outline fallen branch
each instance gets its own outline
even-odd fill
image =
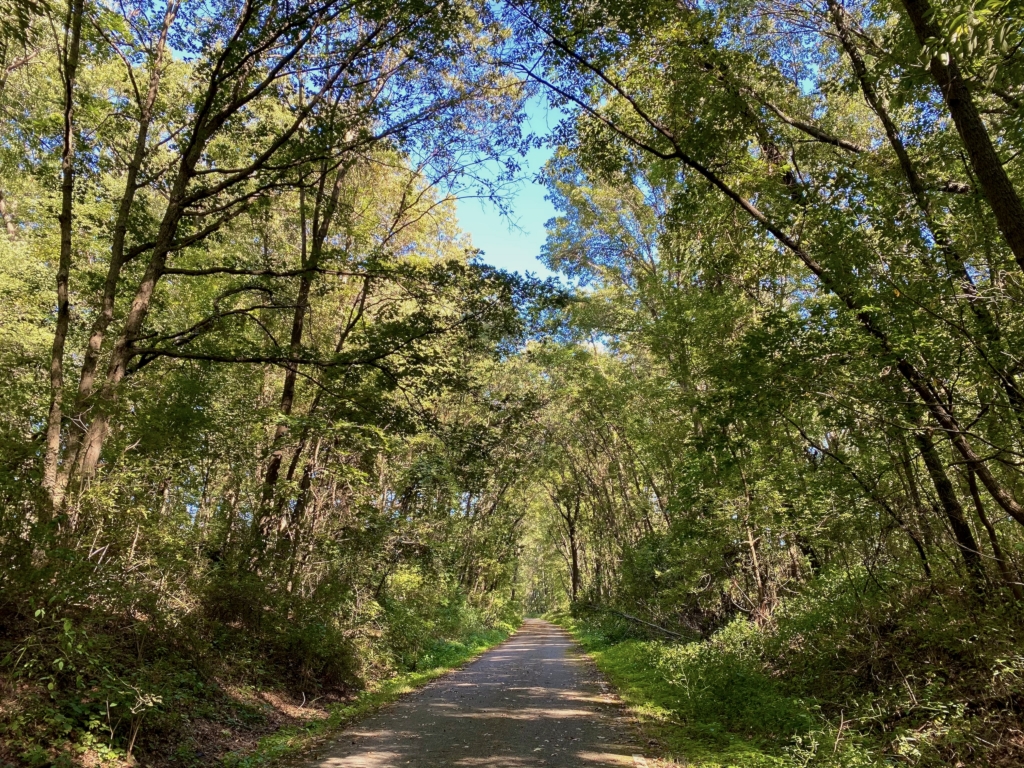
[[[627,619],[644,625],[658,630],[670,636],[682,639],[688,639],[683,635],[673,631],[631,615],[613,609],[605,608],[601,608],[600,610],[620,616]]]

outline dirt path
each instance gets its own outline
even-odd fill
[[[381,713],[342,733],[329,747],[324,758],[315,764],[323,768],[442,768],[453,767],[520,768],[539,765],[548,768],[592,768],[645,765],[630,728],[621,721],[621,711],[603,691],[592,667],[570,653],[572,643],[564,631],[542,620],[527,620],[516,636],[465,667],[433,683]]]

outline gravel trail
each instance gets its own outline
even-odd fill
[[[571,652],[573,645],[568,635],[553,624],[532,618],[512,638],[465,667],[434,682],[378,714],[341,733],[315,765],[321,768],[482,768],[595,768],[646,765],[631,728],[622,721],[622,713],[589,664]]]

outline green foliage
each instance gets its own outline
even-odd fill
[[[806,702],[787,696],[782,685],[771,676],[753,647],[756,631],[741,623],[731,625],[706,642],[678,644],[662,640],[610,639],[605,622],[596,623],[589,617],[574,621],[563,616],[561,623],[571,629],[651,733],[660,741],[665,752],[697,766],[750,765],[757,766],[788,766],[782,746],[798,734],[806,734],[815,719]],[[618,632],[611,627],[612,638]]]
[[[1017,363],[1023,325],[1019,292],[1024,246],[1011,232],[1023,216],[1020,167],[1006,161],[1022,144],[1019,2],[713,2],[683,5],[653,1],[625,5],[534,2],[509,20],[524,38],[521,52],[565,116],[543,177],[559,215],[548,223],[547,263],[581,284],[558,325],[526,351],[541,395],[545,449],[537,470],[536,520],[549,555],[540,556],[525,580],[540,607],[574,610],[588,628],[600,616],[599,662],[684,742],[677,752],[689,763],[817,765],[1015,765],[1022,760],[1021,742],[1000,736],[1021,730],[1020,701],[1000,699],[988,684],[1021,648],[1015,628],[1021,602],[1024,485],[1016,461],[1024,436]]]
[[[39,608],[31,626],[20,627],[21,641],[6,654],[0,671],[21,694],[2,722],[7,757],[34,765],[70,759],[77,754],[117,763],[134,751],[149,755],[171,743],[188,746],[195,723],[207,723],[256,741],[260,733],[274,732],[252,747],[224,757],[229,762],[259,762],[286,753],[458,665],[508,636],[513,626],[489,628],[484,618],[463,600],[448,606],[410,603],[401,607],[404,619],[388,617],[386,639],[372,633],[352,638],[352,632],[318,622],[315,616],[295,616],[275,627],[272,616],[265,616],[259,631],[241,630],[222,623],[186,618],[182,624],[156,633],[140,625],[117,628],[110,617],[50,618],[48,610]],[[299,691],[305,700],[332,695],[336,702],[327,721],[311,718],[307,723],[277,731],[258,698],[240,695],[241,691]],[[208,755],[217,756],[213,744],[202,747]]]
[[[82,751],[92,751],[102,760],[115,760],[130,754],[144,720],[163,705],[163,697],[153,690],[153,679],[148,679],[143,670],[122,668],[116,656],[114,639],[76,627],[73,619],[48,616],[46,607],[35,610],[36,627],[3,658],[2,665],[17,686],[33,695],[45,691],[35,702],[30,698],[6,720],[2,727],[9,744],[27,764],[47,764],[54,757],[45,747],[50,743],[67,740],[76,743]]]
[[[894,605],[890,595],[862,575],[834,574],[782,606],[772,627],[760,628],[741,618],[704,640],[689,642],[641,638],[650,629],[608,613],[553,616],[576,635],[666,753],[697,766],[755,765],[800,766],[882,766],[897,762],[923,766],[948,765],[952,760],[977,759],[1011,765],[1013,744],[998,745],[1000,729],[1017,714],[1014,699],[1021,690],[1019,617],[996,605],[979,612],[955,594],[916,596],[917,605]]]
[[[207,762],[294,719],[287,701],[344,701],[393,677],[456,663],[499,628],[511,629],[521,612],[513,587],[520,518],[514,497],[522,458],[509,441],[534,407],[516,396],[489,397],[499,363],[524,337],[525,304],[549,289],[480,264],[455,219],[456,194],[500,190],[507,176],[470,182],[464,173],[485,157],[501,161],[523,144],[515,118],[523,91],[488,64],[493,27],[467,4],[261,3],[240,14],[237,5],[41,3],[0,2],[0,363],[9,376],[0,415],[0,709],[0,762]],[[67,259],[67,312],[54,312],[59,253]]]
[[[461,641],[434,642],[430,646],[428,654],[422,657],[419,669],[397,675],[372,686],[347,703],[333,707],[326,719],[314,721],[300,728],[284,728],[261,740],[255,751],[250,754],[229,754],[221,762],[230,768],[254,768],[301,755],[333,732],[358,719],[370,714],[405,694],[428,683],[470,660],[477,655],[504,641],[509,635],[508,629],[495,629],[469,635]]]
[[[0,0],[0,365],[6,373],[0,428],[0,760],[23,762],[209,760],[186,734],[243,731],[254,741],[276,727],[259,695],[335,697],[341,705],[316,735],[499,637],[526,611],[564,610],[610,675],[688,761],[710,765],[1017,765],[1023,761],[1019,608],[1024,596],[1024,440],[1021,155],[1024,144],[1024,29],[1018,0],[674,3],[258,3],[241,15],[236,4],[63,3]],[[500,196],[530,144],[517,118],[536,84],[563,116],[542,178],[557,209],[542,256],[574,285],[565,290],[487,268],[455,221],[457,195]],[[301,725],[231,758],[238,765],[273,760],[312,737]]]

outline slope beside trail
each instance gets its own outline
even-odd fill
[[[534,766],[569,768],[645,765],[632,730],[622,719],[622,713],[612,697],[603,692],[596,672],[582,658],[571,654],[572,642],[564,631],[548,622],[528,619],[511,639],[462,668],[407,697],[394,706],[341,733],[315,765],[321,768],[445,768],[449,767],[524,768]]]

